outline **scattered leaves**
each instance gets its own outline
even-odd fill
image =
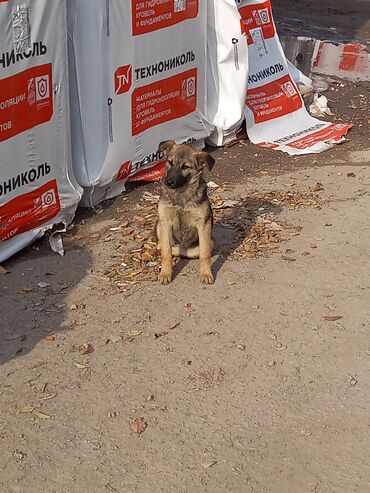
[[[129,426],[130,426],[131,431],[135,433],[140,435],[141,434],[145,431],[147,427],[147,423],[144,418],[140,417],[135,417],[137,418],[132,419]]]

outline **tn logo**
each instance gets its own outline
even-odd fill
[[[125,93],[129,91],[131,87],[132,83],[132,65],[127,65],[118,68],[115,73],[114,78],[115,76],[115,92],[117,95]]]

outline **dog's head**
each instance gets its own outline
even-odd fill
[[[176,189],[199,178],[206,167],[211,171],[215,162],[214,158],[206,152],[202,151],[197,151],[189,145],[179,145],[172,141],[164,141],[159,146],[159,151],[163,152],[167,163],[166,172],[164,182],[167,187],[171,189]]]

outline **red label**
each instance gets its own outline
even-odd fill
[[[132,65],[127,65],[118,68],[115,73],[114,78],[115,76],[115,92],[117,95],[125,93],[129,91],[131,87],[132,83]]]
[[[238,8],[242,19],[242,31],[247,34],[248,45],[250,45],[254,43],[255,38],[267,40],[274,37],[276,33],[273,18],[270,0],[257,5],[250,5]]]
[[[52,180],[41,187],[26,194],[21,195],[8,202],[0,207],[0,243],[10,239],[20,234],[31,230],[40,226],[56,216],[61,209],[60,202],[56,180]]]
[[[319,142],[334,141],[339,141],[341,137],[347,134],[352,125],[348,124],[332,124],[327,127],[323,129],[303,137],[287,144],[287,146],[298,149],[305,149],[314,145]]]
[[[53,110],[52,63],[34,67],[7,78],[0,80],[0,142],[4,141],[40,124],[48,121],[52,118]]]
[[[261,147],[274,150],[275,149],[279,148],[279,146],[280,145],[269,142],[264,142],[256,144],[256,145]]]
[[[119,170],[118,174],[116,178],[116,181],[120,181],[124,180],[130,175],[132,167],[132,161],[125,162],[127,163],[122,164]]]
[[[156,1],[150,2],[142,0],[132,0],[132,28],[134,36],[148,33],[177,24],[187,19],[197,18],[199,9],[199,0],[176,0]]]
[[[165,161],[162,161],[151,167],[141,170],[129,177],[128,181],[138,181],[151,182],[160,181],[163,177],[165,173]]]
[[[246,101],[246,106],[252,110],[256,124],[271,120],[291,113],[303,107],[303,103],[300,95],[290,75],[287,75],[270,83],[254,89],[248,89]]]
[[[182,73],[139,88],[135,89],[132,95],[132,135],[134,136],[154,126],[188,115],[196,110],[197,100],[197,69],[192,69]]]
[[[360,54],[362,50],[362,45],[353,43],[355,44],[348,44],[344,46],[340,63],[339,69],[345,71],[353,71],[355,68]]]

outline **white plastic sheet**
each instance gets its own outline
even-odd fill
[[[85,190],[83,203],[90,206],[117,195],[124,191],[126,180],[144,180],[153,181],[162,177],[163,171],[163,155],[157,152],[159,142],[169,139],[201,146],[213,128],[206,121],[206,83],[207,69],[206,58],[207,2],[200,0],[145,2],[137,0],[68,0],[69,42],[71,70],[71,102],[74,169],[78,180]]]
[[[69,224],[72,220],[82,191],[73,178],[70,148],[66,28],[66,0],[1,0],[0,5],[0,263],[29,244],[57,223]]]
[[[249,50],[249,64],[248,87],[246,100],[245,113],[248,135],[251,141],[259,146],[283,151],[291,155],[321,152],[331,147],[335,143],[341,142],[351,125],[324,122],[311,117],[306,110],[297,86],[291,74],[277,34],[272,12],[270,0],[236,0],[242,20],[242,24]]]

